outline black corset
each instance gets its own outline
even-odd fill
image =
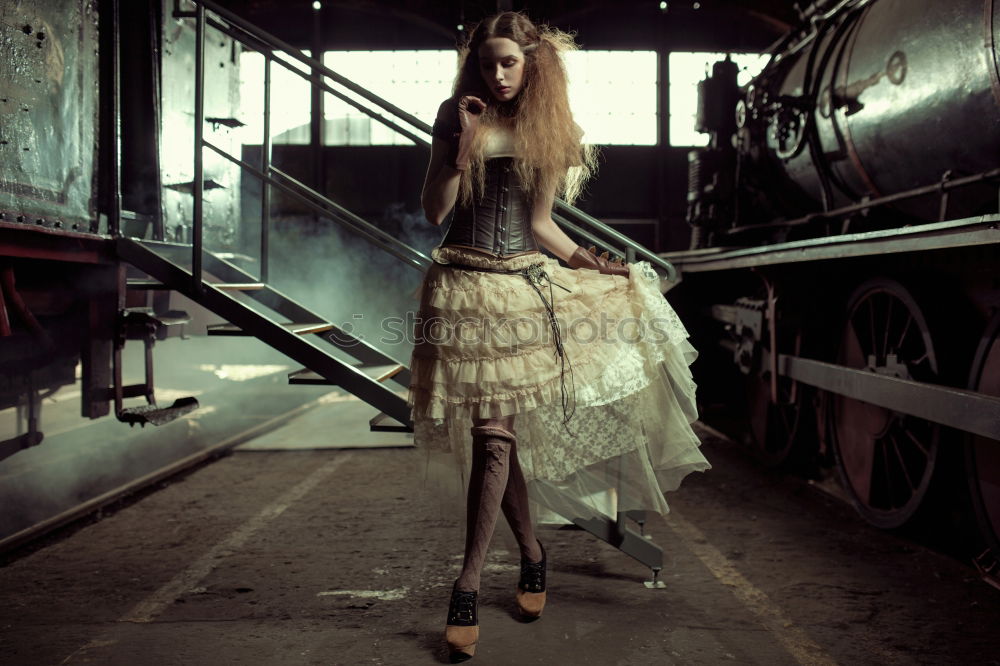
[[[531,208],[530,203],[513,169],[513,157],[489,158],[485,164],[484,195],[480,197],[474,194],[472,203],[468,206],[456,205],[451,225],[441,245],[460,245],[477,248],[498,256],[517,254],[539,249],[531,229]]]

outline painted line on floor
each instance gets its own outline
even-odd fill
[[[255,516],[241,525],[173,578],[136,605],[116,621],[118,622],[147,623],[152,621],[179,598],[197,586],[227,557],[235,553],[253,536],[326,479],[351,458],[353,454],[347,453],[337,457],[318,468],[263,509]],[[115,644],[117,640],[106,636],[94,639],[64,659],[60,664],[66,664],[94,649]]]
[[[812,666],[834,666],[838,663],[816,643],[800,628],[783,615],[779,607],[771,601],[767,594],[755,586],[741,574],[723,554],[711,544],[705,535],[699,529],[679,515],[674,507],[665,517],[667,524],[719,582],[728,587],[732,592],[757,618],[795,660],[801,664]]]
[[[229,536],[199,558],[189,566],[123,616],[119,621],[144,623],[151,621],[183,594],[195,587],[219,564],[222,558],[234,554],[250,538],[337,470],[351,456],[349,454],[335,458],[320,467],[266,507],[253,518],[234,530]]]
[[[332,596],[347,596],[359,598],[372,598],[385,601],[392,601],[407,598],[410,587],[406,586],[402,586],[404,587],[387,590],[338,590],[322,591],[315,595],[319,597]]]

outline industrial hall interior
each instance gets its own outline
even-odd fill
[[[1000,664],[1000,0],[0,0],[0,663],[7,665],[489,665]]]

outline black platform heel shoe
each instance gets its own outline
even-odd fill
[[[460,663],[473,657],[478,640],[479,634],[477,605],[478,607],[478,592],[457,590],[457,580],[453,588],[449,607],[445,637],[448,644],[450,663]]]
[[[546,601],[546,555],[544,547],[539,539],[538,543],[542,553],[542,561],[535,563],[529,562],[522,557],[520,567],[520,578],[516,595],[516,601],[522,620],[528,622],[536,620],[540,617]]]

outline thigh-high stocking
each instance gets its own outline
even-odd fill
[[[535,536],[530,514],[526,482],[518,460],[516,441],[512,448],[510,458],[510,472],[501,507],[506,518],[518,543],[521,557],[533,562],[539,562],[542,558],[542,553]]]
[[[467,503],[466,544],[462,570],[458,580],[458,589],[470,591],[479,589],[481,572],[498,515],[502,510],[517,538],[522,555],[534,561],[541,560],[541,552],[534,537],[529,511],[525,481],[516,457],[514,442],[508,438],[486,434],[492,426],[513,434],[513,415],[499,419],[473,419],[473,456]]]

